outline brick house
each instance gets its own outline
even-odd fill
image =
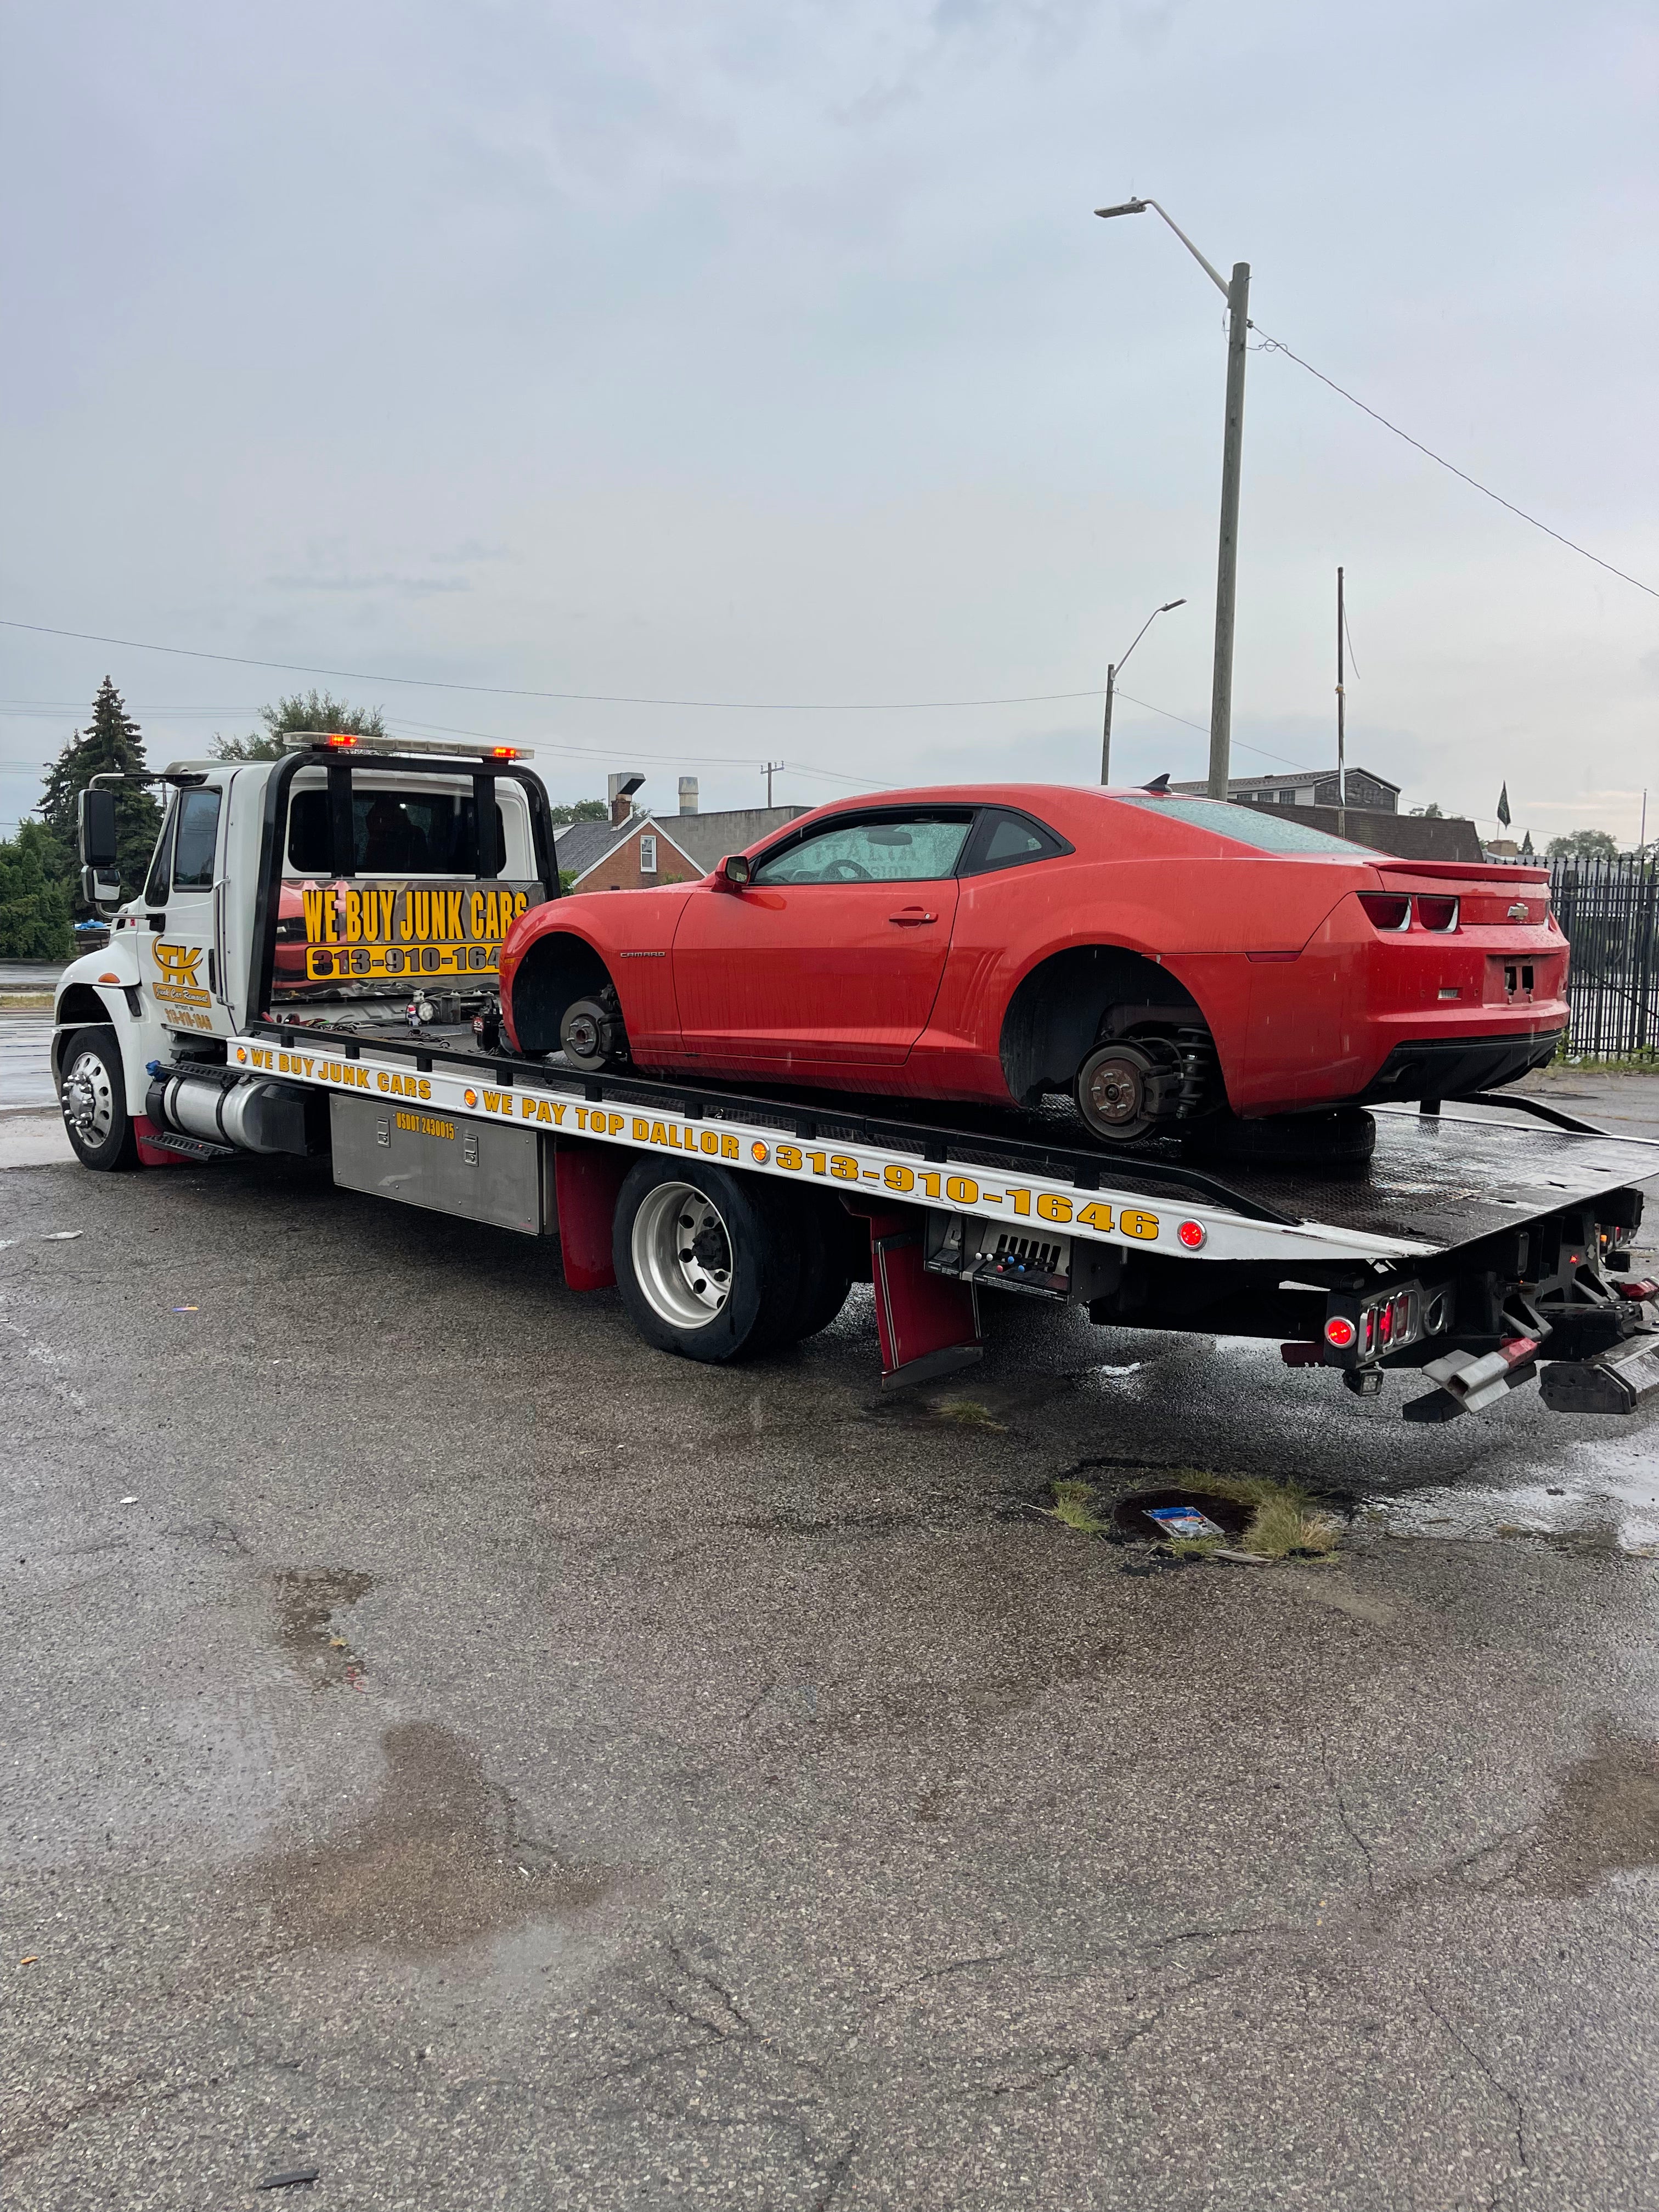
[[[579,822],[556,832],[555,842],[557,865],[571,891],[586,892],[641,888],[696,880],[708,871],[675,842],[671,827],[648,814],[631,817],[623,823]]]

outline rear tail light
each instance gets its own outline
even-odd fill
[[[1373,927],[1383,932],[1402,932],[1409,927],[1412,901],[1407,896],[1387,893],[1361,892],[1358,895],[1360,902]]]
[[[1326,1322],[1323,1333],[1327,1342],[1335,1348],[1340,1350],[1346,1349],[1353,1344],[1358,1332],[1352,1321],[1343,1316],[1334,1316]]]
[[[1455,896],[1420,896],[1415,901],[1419,925],[1425,929],[1437,932],[1449,932],[1457,928],[1460,901]]]

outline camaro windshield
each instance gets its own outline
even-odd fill
[[[1207,799],[1149,794],[1115,794],[1120,803],[1147,809],[1264,852],[1372,858],[1370,850],[1264,809]]]

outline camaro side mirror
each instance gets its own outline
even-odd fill
[[[740,854],[725,856],[719,863],[715,873],[722,886],[735,889],[748,885],[751,877],[751,863],[746,856]]]
[[[79,795],[78,827],[79,857],[83,868],[89,868],[106,877],[115,874],[117,860],[117,830],[114,794],[106,787],[94,786],[84,788]]]

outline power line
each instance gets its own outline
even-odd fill
[[[1659,599],[1659,589],[1625,572],[1506,499],[1419,441],[1292,351],[1288,346],[1253,325],[1262,340],[1262,349],[1279,352],[1416,450],[1512,514],[1575,552],[1649,595]]]
[[[720,711],[834,713],[937,710],[1052,702],[1097,697],[1098,687],[1085,690],[988,698],[890,702],[780,702],[668,698],[629,695],[604,695],[464,683],[334,668],[174,647],[0,618],[1,628],[225,664],[376,684],[392,684],[481,695],[579,703],[601,703],[682,709],[708,708]]]

